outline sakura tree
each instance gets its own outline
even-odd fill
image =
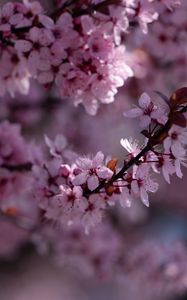
[[[187,122],[187,70],[187,2],[183,0],[90,0],[34,1],[24,0],[19,2],[6,1],[0,5],[0,172],[0,207],[2,238],[0,234],[0,254],[2,258],[12,256],[19,252],[23,244],[32,243],[39,254],[50,253],[57,265],[66,265],[81,272],[82,276],[97,276],[102,280],[133,281],[138,290],[142,284],[150,284],[153,292],[163,299],[186,290],[187,267],[186,263],[187,251],[184,237],[175,239],[175,246],[171,247],[147,235],[145,227],[151,222],[147,217],[155,208],[182,209],[186,217],[187,207],[184,201],[178,201],[178,194],[173,201],[166,200],[164,204],[157,200],[162,197],[164,181],[176,190],[175,177],[182,178],[186,166]],[[15,238],[4,242],[3,231]],[[148,296],[142,295],[142,299],[153,299],[148,288]],[[142,217],[144,226],[141,230],[133,224],[142,225]],[[186,193],[186,189],[177,193]]]

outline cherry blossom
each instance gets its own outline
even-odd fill
[[[175,172],[175,168],[172,161],[170,153],[169,153],[166,152],[161,155],[157,156],[156,155],[152,155],[151,159],[154,161],[153,166],[152,164],[153,170],[157,173],[161,172],[159,170],[161,167],[163,176],[166,181],[166,182],[170,184],[170,175],[174,174]]]
[[[170,150],[171,148],[171,152],[175,155],[177,155],[180,148],[186,144],[187,140],[187,133],[185,128],[180,127],[176,125],[173,125],[169,131],[168,133],[168,137],[165,139],[164,143],[164,147],[166,151]]]
[[[76,185],[81,185],[85,183],[87,183],[88,189],[91,191],[95,190],[99,185],[100,180],[108,180],[112,177],[113,173],[110,169],[103,165],[104,160],[104,156],[102,152],[98,152],[93,159],[85,157],[86,158],[81,158],[77,161],[77,165],[80,170],[80,174],[77,175],[73,180],[73,184]]]
[[[181,169],[181,165],[185,166],[185,167],[187,166],[186,159],[186,151],[183,149],[185,148],[179,147],[177,153],[174,154],[174,159],[175,157],[174,163],[176,174],[179,178],[182,178],[183,176]]]
[[[139,99],[139,107],[135,108],[132,109],[124,113],[124,116],[131,118],[141,117],[140,118],[140,126],[142,127],[146,127],[150,124],[152,120],[154,120],[160,124],[165,124],[167,120],[167,114],[162,107],[157,106],[152,102],[150,97],[148,94],[144,93],[143,93]]]
[[[57,195],[52,198],[49,202],[45,212],[45,217],[54,221],[56,221],[62,224],[69,225],[70,225],[78,220],[80,221],[80,219],[84,212],[86,207],[86,202],[84,198],[83,196],[82,198],[82,189],[79,187],[73,187],[75,188],[71,189],[68,187],[60,186],[60,194]]]
[[[89,199],[88,203],[82,218],[82,222],[85,229],[85,231],[87,234],[89,233],[91,228],[95,227],[97,224],[101,222],[103,213],[106,206],[105,202],[103,200],[102,196],[96,195],[98,194],[94,194],[90,196]]]
[[[142,165],[141,168],[140,166],[136,172],[134,180],[132,182],[131,186],[132,190],[135,195],[140,195],[140,197],[144,205],[149,206],[148,194],[147,193],[148,191],[152,192],[156,192],[156,191],[158,188],[158,184],[151,179],[148,173],[149,168],[150,167],[146,165]]]

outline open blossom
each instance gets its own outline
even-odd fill
[[[174,154],[172,152],[172,154],[174,157],[174,164],[176,175],[180,178],[184,177],[183,176],[181,169],[181,165],[185,166],[186,167],[187,167],[187,163],[186,162],[187,158],[186,151],[182,146],[178,147],[178,151]]]
[[[140,6],[140,8],[138,8],[138,20],[140,27],[141,28],[143,33],[146,34],[148,33],[148,24],[153,22],[153,21],[157,20],[159,15],[158,12],[157,12],[153,10],[149,7],[147,5],[146,1],[142,1],[143,10],[141,7],[141,4],[139,4]]]
[[[13,16],[14,12],[14,7],[13,3],[8,3],[6,4],[2,7],[0,9],[0,30],[3,31],[8,31],[6,32],[10,31],[11,25],[11,17]]]
[[[93,159],[85,157],[86,158],[81,158],[77,161],[77,165],[80,170],[80,172],[73,180],[73,184],[76,185],[82,185],[86,183],[87,183],[88,189],[91,191],[95,190],[99,185],[101,179],[102,180],[108,180],[112,177],[113,173],[110,169],[105,166],[104,165],[104,156],[102,152],[98,152],[94,158]]]
[[[73,189],[70,188],[65,186],[60,186],[60,193],[55,196],[51,198],[45,211],[45,217],[48,219],[59,222],[60,224],[69,225],[77,221],[81,222],[80,221],[82,216],[86,208],[87,204],[86,200],[83,196],[82,193],[82,189],[79,187],[73,187]]]
[[[140,151],[140,148],[137,142],[132,140],[133,139],[127,140],[129,139],[122,139],[121,138],[120,143],[125,150],[129,153],[129,157],[132,158],[136,156],[137,156]]]
[[[57,157],[57,158],[62,156],[62,154],[67,145],[67,141],[65,137],[64,136],[59,134],[59,135],[56,136],[54,141],[52,141],[46,134],[45,136],[45,140],[46,144],[49,148],[50,153],[53,157]]]
[[[135,195],[139,195],[144,205],[149,206],[148,192],[153,192],[154,194],[158,188],[158,184],[151,179],[150,177],[149,170],[149,166],[146,164],[141,164],[143,165],[139,166],[133,178],[134,179],[132,182],[131,186],[132,190]]]
[[[30,29],[30,30],[27,37],[27,40],[18,40],[15,45],[16,50],[20,53],[28,53],[28,66],[30,73],[34,76],[38,75],[37,74],[37,69],[45,70],[48,66],[50,63],[49,59],[45,59],[48,58],[49,54],[48,55],[49,51],[48,46],[51,45],[54,40],[53,36],[51,32],[51,31],[46,28],[40,28],[34,27]]]
[[[122,187],[120,190],[119,201],[120,205],[124,208],[130,207],[133,200],[133,196],[131,192],[131,188],[130,190],[128,186],[124,186],[126,187]]]
[[[114,40],[116,44],[116,45],[120,45],[121,41],[121,39],[122,33],[126,33],[128,32],[129,22],[127,15],[127,13],[125,9],[121,9],[121,7],[115,6],[110,6],[109,9],[111,20],[112,18],[113,28]]]
[[[152,166],[154,172],[159,173],[160,173],[160,169],[161,169],[163,176],[166,181],[166,182],[170,184],[170,175],[173,175],[175,172],[175,168],[173,162],[173,161],[169,152],[165,152],[165,153],[158,155],[158,156],[153,153],[151,153],[150,157],[149,155],[149,159],[153,161]]]
[[[0,96],[4,96],[8,91],[12,98],[13,97],[14,97],[16,92],[19,92],[23,94],[27,94],[29,90],[29,83],[30,75],[25,64],[25,59],[20,59],[12,46],[8,46],[7,48],[1,50],[0,65]]]
[[[82,218],[82,222],[86,233],[89,233],[91,228],[93,228],[101,222],[103,214],[104,209],[106,208],[106,204],[104,201],[103,197],[98,194],[93,194],[89,196],[89,200],[86,208]]]
[[[167,122],[168,116],[167,118],[167,114],[163,108],[154,104],[151,100],[150,96],[148,94],[144,93],[143,93],[139,99],[139,107],[134,108],[124,113],[124,116],[131,118],[136,118],[136,117],[140,118],[140,126],[142,127],[146,127],[150,124],[152,120],[160,124],[164,124],[163,125]]]
[[[61,176],[60,172],[60,168],[62,161],[62,159],[58,158],[53,158],[53,159],[34,165],[33,170],[33,176],[35,180],[34,187],[35,185],[34,193],[34,197],[36,200],[39,207],[43,210],[45,210],[48,206],[49,200],[50,202],[51,197],[59,193],[59,188],[64,182],[64,178]]]
[[[173,125],[169,131],[168,133],[168,137],[164,140],[164,147],[166,151],[171,150],[171,152],[175,155],[177,155],[180,148],[187,144],[187,133],[186,128],[183,128],[179,126],[175,125]]]

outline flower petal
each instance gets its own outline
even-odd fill
[[[110,179],[112,177],[113,173],[110,169],[104,166],[99,168],[96,170],[96,172],[99,178],[106,179]]]
[[[142,186],[140,189],[140,195],[142,202],[145,206],[149,207],[149,202],[148,195],[146,191]]]
[[[96,189],[99,185],[99,180],[97,176],[95,175],[91,176],[90,176],[87,181],[88,187],[90,191],[92,191]]]
[[[132,109],[127,111],[123,113],[124,116],[130,118],[135,118],[141,116],[143,113],[141,109],[139,108],[134,108]]]
[[[78,186],[78,185],[82,185],[82,184],[86,183],[87,179],[87,173],[85,172],[83,172],[79,174],[72,180],[73,185]]]
[[[151,102],[150,97],[147,93],[143,93],[140,97],[139,100],[139,104],[141,108],[147,108],[149,106],[150,102]]]

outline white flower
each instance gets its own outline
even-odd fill
[[[129,139],[122,139],[121,138],[120,143],[122,146],[123,147],[129,152],[132,157],[138,156],[137,155],[140,151],[140,147],[139,147],[137,142],[132,140],[133,139],[127,140]]]

